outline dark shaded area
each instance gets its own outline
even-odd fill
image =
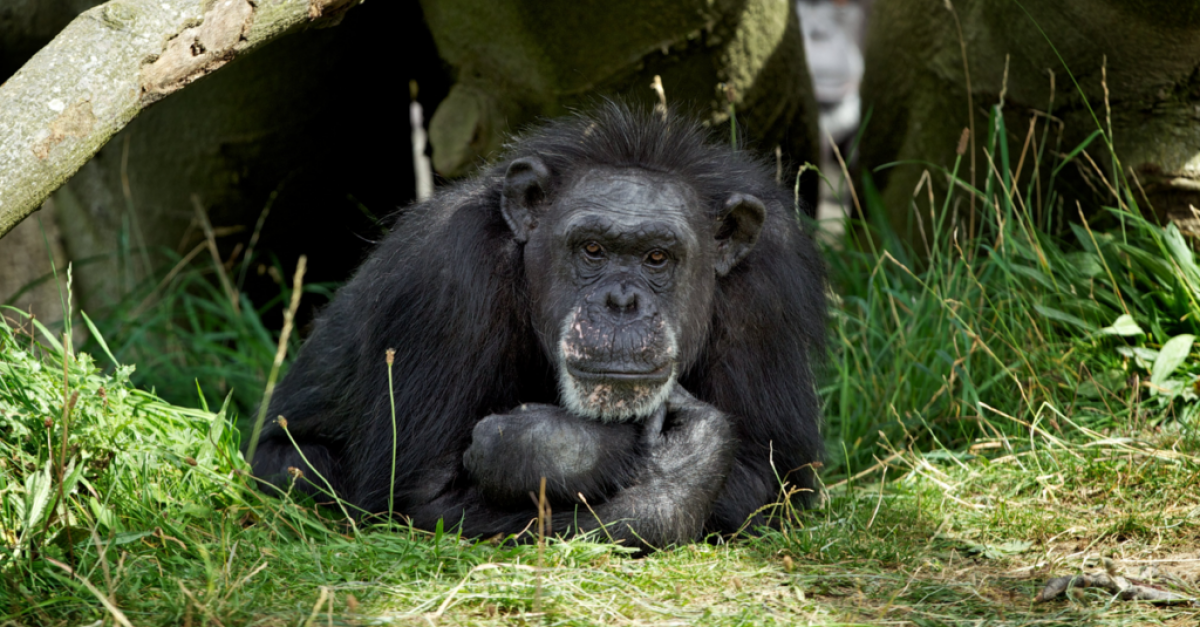
[[[103,0],[4,0],[0,5],[0,84],[12,75],[32,56],[44,46],[78,14],[103,2]]]
[[[297,34],[274,45],[289,47],[288,53],[311,47],[338,60],[308,92],[318,97],[311,105],[320,109],[291,137],[276,144],[281,151],[297,150],[301,158],[265,159],[258,155],[228,154],[231,161],[267,170],[237,183],[247,201],[214,216],[214,223],[243,224],[248,230],[239,238],[245,240],[258,217],[254,207],[264,206],[275,188],[279,192],[262,232],[259,248],[270,253],[286,269],[294,268],[299,255],[308,255],[307,283],[343,282],[385,231],[385,218],[416,199],[408,110],[410,81],[418,82],[418,100],[427,111],[432,111],[450,87],[417,2],[370,2],[349,12],[341,25],[323,32]],[[251,273],[244,288],[254,302],[264,302],[279,291],[271,276]],[[307,296],[296,323],[304,329],[322,299]],[[297,67],[280,81],[292,85],[305,79],[306,67]],[[230,142],[221,148],[232,154],[242,148],[259,149]],[[293,166],[287,173],[271,167],[281,161]],[[287,145],[295,140],[309,144],[300,150]],[[327,42],[289,40],[320,38]],[[264,59],[263,66],[276,66]]]
[[[382,232],[377,220],[412,202],[415,192],[409,118],[410,80],[419,83],[419,99],[431,111],[448,90],[448,82],[417,2],[371,2],[353,10],[334,28],[300,31],[277,40],[152,107],[127,126],[55,195],[68,256],[74,259],[97,257],[98,261],[77,269],[78,289],[84,309],[99,313],[154,271],[161,276],[173,261],[164,248],[183,255],[205,239],[196,219],[191,195],[198,195],[218,233],[222,257],[228,259],[240,244],[244,253],[255,226],[273,193],[277,192],[256,248],[256,262],[270,266],[276,258],[284,275],[290,275],[300,254],[309,256],[307,282],[342,282]],[[250,272],[244,287],[253,302],[264,303],[280,293],[274,276]],[[299,323],[303,326],[318,302],[309,300],[301,309]],[[279,308],[265,319],[270,326],[280,325]]]
[[[299,255],[308,255],[307,283],[345,281],[370,249],[385,233],[390,216],[413,201],[416,194],[409,119],[410,81],[418,83],[418,100],[426,112],[433,111],[450,86],[417,2],[369,2],[348,13],[342,24],[328,31],[334,40],[321,54],[334,54],[340,61],[315,90],[327,93],[323,112],[300,132],[313,144],[304,150],[305,158],[281,178],[275,204],[262,232],[259,247],[277,257],[284,269],[292,269]],[[245,287],[253,302],[264,302],[279,291],[273,279],[252,273]],[[257,218],[252,201],[223,218],[227,222],[245,224],[250,230]],[[266,202],[273,189],[271,175],[258,177],[258,186],[249,194]],[[307,300],[299,312],[297,322],[303,330],[321,301]],[[262,159],[246,158],[241,163],[260,164]]]

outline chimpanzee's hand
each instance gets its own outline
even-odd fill
[[[547,496],[553,503],[577,503],[580,492],[591,503],[601,502],[610,494],[632,481],[644,448],[639,442],[640,428],[637,424],[604,423],[575,416],[558,406],[541,404],[524,404],[505,414],[490,415],[475,425],[472,442],[463,455],[463,462],[473,481],[491,502],[502,505],[528,507],[530,493],[537,493],[542,476],[547,479]]]
[[[641,441],[648,449],[635,481],[628,488],[613,494],[609,501],[594,510],[598,523],[609,523],[605,533],[638,546],[660,546],[697,537],[711,513],[716,497],[722,490],[732,467],[737,446],[732,417],[713,406],[698,399],[676,383],[660,415],[647,418]],[[584,519],[585,529],[591,521]]]

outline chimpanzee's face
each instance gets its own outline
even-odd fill
[[[690,218],[699,211],[689,189],[641,171],[590,171],[562,192],[526,246],[526,268],[531,281],[535,323],[557,363],[560,393],[565,407],[579,414],[605,420],[622,420],[648,415],[665,401],[679,369],[681,342],[706,333],[701,320],[688,320],[690,313],[708,312],[715,278],[711,263],[713,243],[699,236]]]
[[[507,206],[504,210],[519,239],[526,236],[525,261],[534,323],[546,351],[556,365],[562,405],[581,416],[610,421],[644,418],[665,403],[676,376],[693,361],[706,340],[716,279],[748,252],[766,214],[758,200],[737,198],[738,207],[752,200],[750,209],[713,217],[691,189],[668,176],[636,169],[595,169],[567,183],[555,197],[524,215]],[[505,199],[530,198],[526,190]]]

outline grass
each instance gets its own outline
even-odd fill
[[[869,176],[865,177],[864,222],[848,232],[851,243],[827,254],[838,304],[834,309],[832,371],[825,394],[833,468],[849,474],[873,462],[879,443],[910,437],[917,449],[960,449],[980,437],[1019,434],[1028,429],[1028,417],[1053,406],[1082,425],[1097,429],[1136,429],[1170,423],[1176,417],[1191,426],[1196,408],[1191,384],[1200,374],[1200,364],[1189,358],[1195,333],[1200,333],[1200,272],[1190,243],[1174,225],[1160,226],[1144,216],[1133,190],[1096,172],[1113,193],[1113,206],[1093,209],[1117,228],[1098,233],[1084,220],[1051,234],[1050,225],[1065,222],[1055,211],[1040,212],[1037,207],[1056,207],[1058,197],[1037,198],[1039,167],[1021,170],[1009,163],[1008,139],[998,105],[988,123],[987,158],[995,165],[977,189],[960,178],[961,154],[951,172],[928,167],[953,183],[942,200],[926,187],[939,224],[921,224],[915,201],[911,215],[918,217],[907,235],[892,230]],[[967,220],[956,211],[970,194],[981,199],[980,229],[975,239],[962,236]],[[1044,151],[1029,139],[1014,160],[1025,165]],[[1160,353],[1174,340],[1175,346],[1160,360]],[[1029,180],[1022,189],[1018,181],[1023,173]],[[1056,431],[1060,421],[1048,418]]]
[[[220,412],[182,409],[132,387],[125,367],[105,376],[86,355],[68,356],[64,386],[61,350],[40,330],[0,325],[0,422],[2,571],[0,610],[11,625],[128,624],[142,625],[507,624],[516,621],[550,624],[953,624],[981,620],[990,625],[1053,624],[1194,624],[1200,609],[1117,602],[1090,591],[1071,601],[1039,604],[1030,601],[1046,575],[1076,572],[1088,556],[1109,556],[1132,571],[1152,560],[1183,590],[1196,590],[1200,561],[1200,461],[1180,433],[1147,441],[1112,438],[1073,427],[1074,439],[1030,433],[1025,451],[1009,452],[1000,441],[979,442],[981,453],[948,458],[945,452],[896,451],[890,474],[898,482],[834,485],[823,509],[801,513],[782,531],[724,545],[696,544],[633,560],[620,548],[584,540],[548,540],[544,549],[463,540],[450,534],[380,526],[353,532],[300,503],[263,499],[254,489],[237,452],[238,436]]]
[[[244,270],[237,279],[227,276],[235,270],[209,261],[191,262],[169,250],[158,251],[172,261],[169,267],[137,285],[94,322],[98,332],[83,349],[96,354],[102,350],[95,338],[104,337],[117,361],[138,366],[130,375],[133,384],[153,391],[165,399],[176,404],[197,405],[198,394],[206,404],[219,404],[229,396],[232,414],[243,420],[254,415],[277,350],[279,330],[270,328],[264,319],[289,305],[293,289],[286,278],[289,274],[275,258],[257,264],[259,274],[269,275],[279,286],[279,294],[256,304],[241,289]],[[321,284],[305,285],[302,290],[323,302],[332,295],[331,287]],[[300,337],[292,335],[287,346],[292,355],[299,348]],[[214,277],[223,275],[233,288],[233,298]]]
[[[94,332],[84,352],[74,351],[58,334],[10,310],[0,328],[0,625],[255,625],[491,624],[918,625],[1194,625],[1200,616],[1198,607],[1119,601],[1089,588],[1048,604],[1032,601],[1047,577],[1083,572],[1095,558],[1110,558],[1126,575],[1200,597],[1200,441],[1195,350],[1200,278],[1191,242],[1175,228],[1147,220],[1128,181],[1105,179],[1113,192],[1103,232],[1083,222],[1057,230],[1052,187],[1018,165],[1042,162],[1046,134],[1010,152],[1000,110],[994,108],[985,142],[989,174],[974,188],[953,170],[933,173],[950,181],[949,192],[928,192],[942,224],[915,224],[908,234],[891,230],[869,181],[864,185],[864,220],[828,251],[833,287],[832,353],[822,390],[831,454],[823,474],[829,495],[821,509],[795,513],[784,529],[734,541],[688,545],[633,559],[625,549],[583,539],[547,539],[544,546],[496,544],[392,525],[350,529],[304,501],[266,499],[257,492],[240,455],[236,416],[249,416],[274,358],[277,336],[260,322],[264,311],[292,299],[283,280],[278,300],[258,307],[212,280],[219,266],[185,265],[169,279],[152,282],[100,320],[79,319]],[[980,229],[974,238],[953,235],[954,209],[968,193],[976,197]],[[137,309],[137,328],[121,323]]]

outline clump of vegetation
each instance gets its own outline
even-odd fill
[[[977,188],[961,178],[958,166],[940,173],[950,186],[943,199],[933,199],[939,222],[923,225],[914,206],[914,237],[902,237],[889,225],[869,175],[864,178],[863,221],[849,230],[847,243],[827,255],[838,303],[834,310],[832,367],[825,393],[833,466],[849,473],[873,463],[881,439],[921,449],[961,450],[979,438],[1021,435],[1036,427],[1062,432],[1062,414],[1089,428],[1134,432],[1149,426],[1196,429],[1198,360],[1188,358],[1200,325],[1200,272],[1193,246],[1174,224],[1159,225],[1144,216],[1129,185],[1102,179],[1114,195],[1114,206],[1101,208],[1118,228],[1099,233],[1079,214],[1070,222],[1049,209],[1059,204],[1051,186],[1046,199],[1037,197],[1046,146],[1027,141],[1018,162],[1027,165],[1026,184],[1018,184],[1022,172],[1011,165],[1007,137],[998,105],[989,121],[988,160],[995,165]],[[970,194],[978,200],[979,222],[976,237],[965,237],[967,218],[955,219]],[[1066,232],[1051,231],[1048,225],[1065,223]]]
[[[241,288],[250,261],[242,262],[242,271],[231,277],[231,269],[209,261],[193,262],[164,249],[161,254],[174,259],[172,264],[134,287],[94,322],[98,331],[84,348],[94,353],[102,350],[97,339],[104,338],[118,362],[138,365],[130,379],[136,386],[150,390],[173,403],[187,405],[218,404],[229,398],[231,415],[241,418],[252,415],[258,404],[278,346],[278,331],[263,320],[288,305],[292,288],[278,259],[257,265],[260,272],[270,275],[279,286],[279,292],[263,302],[253,302]],[[321,301],[331,296],[330,286],[321,284],[304,285],[303,291]],[[288,349],[292,355],[301,342],[298,334],[290,337]]]

